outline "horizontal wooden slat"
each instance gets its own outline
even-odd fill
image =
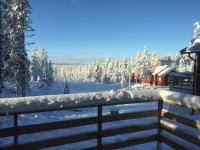
[[[131,139],[124,141],[119,141],[115,143],[112,143],[103,145],[103,148],[101,149],[106,150],[110,150],[114,149],[112,150],[119,148],[130,146],[141,144],[142,144],[150,142],[156,141],[157,137],[156,135],[153,135],[145,137],[140,137],[132,139]]]
[[[17,150],[15,147],[11,146],[7,146],[3,147],[0,147],[0,150]]]
[[[96,138],[97,134],[97,132],[89,132],[91,133],[87,133],[76,135],[60,138],[61,137],[57,138],[48,140],[43,140],[20,145],[19,148],[22,149],[27,149],[29,146],[35,148],[47,148],[45,147],[60,145],[65,144],[78,142],[86,140],[94,139]],[[112,129],[107,129],[103,131],[102,136],[105,137],[111,136],[128,133],[132,132],[148,130],[152,129],[156,129],[157,125],[156,121],[155,123],[148,124],[144,125],[136,125],[121,127],[116,128]],[[45,144],[45,142],[48,143],[52,143],[50,144]],[[96,136],[94,136],[95,134]],[[65,142],[64,140],[65,138]]]
[[[17,129],[17,133],[18,135],[25,134],[29,134],[38,132],[42,132],[47,131],[60,129],[74,127],[82,126],[86,125],[95,124],[97,123],[97,117],[92,117],[90,118],[86,118],[78,119],[63,121],[47,123],[31,125],[21,126],[20,125]],[[149,110],[151,111],[136,112],[126,113],[115,115],[109,115],[103,116],[103,122],[109,122],[123,120],[129,119],[133,119],[147,117],[155,116],[157,114],[157,110]],[[2,137],[6,137],[13,136],[14,134],[15,129],[12,127],[10,128],[0,129],[0,138]]]
[[[41,124],[29,125],[23,126],[19,126],[17,129],[17,133],[18,135],[23,134],[29,134],[38,132],[42,132],[52,130],[67,128],[74,127],[82,126],[86,125],[95,124],[97,123],[97,117],[93,117],[89,118],[86,118],[78,119],[63,121],[47,123]],[[0,137],[4,137],[13,136],[14,134],[14,128],[6,128],[4,129],[0,129]]]
[[[115,129],[109,129],[103,130],[102,136],[105,137],[118,135],[123,134],[129,133],[133,132],[142,131],[148,130],[155,129],[157,128],[158,124],[157,122],[153,122],[155,123],[147,124],[135,125],[131,125],[123,127],[113,128]]]
[[[118,141],[114,143],[105,144],[102,146],[102,150],[114,150],[118,148],[126,147],[131,146],[142,144],[155,141],[157,140],[157,135],[149,135],[151,136],[142,137],[134,138],[126,140],[120,141]],[[99,148],[95,147],[93,147],[84,149],[85,150],[96,150]]]
[[[176,150],[191,150],[189,149],[188,149],[183,146],[182,145],[177,143],[173,140],[171,140],[171,139],[166,137],[162,135],[160,138],[161,141],[166,144],[170,146]]]
[[[162,117],[165,117],[171,119],[171,120],[179,122],[183,124],[199,130],[200,130],[200,121],[198,120],[192,120],[181,116],[176,114],[174,114],[164,109],[162,109]]]
[[[187,141],[193,143],[191,144],[195,144],[199,146],[200,146],[200,140],[199,140],[197,135],[195,136],[196,135],[191,135],[177,128],[169,126],[161,121],[162,130],[163,128],[165,131],[170,132],[170,133],[179,137]]]
[[[156,116],[158,113],[158,111],[156,110],[147,110],[149,111],[144,111],[134,112],[124,113],[115,115],[111,115],[103,116],[103,122],[109,122],[123,120],[130,119],[134,119],[148,117]]]
[[[88,132],[90,133],[86,133],[75,135],[70,136],[66,137],[59,137],[57,138],[44,140],[31,142],[30,143],[22,144],[17,147],[20,149],[25,149],[29,147],[31,147],[31,149],[46,148],[52,146],[54,146],[66,144],[78,142],[87,140],[96,139],[97,137],[97,132]],[[157,127],[157,123],[150,123],[152,124],[140,125],[135,125],[122,127],[111,129],[107,129],[103,131],[102,136],[105,137],[111,136],[128,133],[132,132],[141,131],[147,130],[154,129]],[[14,147],[7,147],[8,149],[11,148],[11,149]]]
[[[31,142],[23,144],[21,144],[17,146],[14,147],[14,146],[5,147],[3,148],[7,150],[12,149],[16,149],[21,150],[23,149],[32,150],[46,148],[56,146],[72,143],[84,141],[95,139],[96,139],[97,135],[97,131],[93,131],[93,132],[84,133],[70,136],[66,136],[53,138],[44,140]]]

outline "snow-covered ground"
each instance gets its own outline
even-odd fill
[[[117,90],[121,89],[121,85],[119,84],[109,84],[103,83],[85,82],[68,82],[70,95],[72,93],[81,93],[96,92],[100,92],[113,90]],[[48,95],[52,95],[63,94],[64,92],[64,90],[65,82],[60,81],[56,81],[50,88],[47,89],[38,87],[41,85],[37,82],[31,82],[30,89],[27,90],[27,96],[33,96]],[[10,97],[15,97],[15,90],[13,86],[13,84],[7,83],[5,84],[6,88],[5,88],[1,97],[9,98]]]

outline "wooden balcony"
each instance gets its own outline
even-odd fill
[[[0,138],[13,137],[13,144],[2,147],[0,149],[5,150],[13,149],[24,150],[48,148],[62,145],[74,143],[91,140],[96,140],[95,146],[88,145],[87,150],[104,149],[108,150],[126,147],[151,142],[157,142],[157,149],[162,149],[160,144],[164,143],[174,149],[184,150],[191,149],[190,145],[195,147],[200,148],[200,141],[199,137],[200,131],[200,121],[195,119],[190,119],[180,114],[176,114],[165,108],[166,105],[178,105],[187,108],[188,106],[182,103],[177,102],[172,99],[162,98],[162,96],[159,100],[146,101],[128,101],[110,102],[109,104],[103,103],[94,104],[86,106],[80,106],[63,108],[59,109],[55,108],[41,110],[14,112],[10,113],[9,115],[13,116],[13,127],[5,128],[0,128]],[[46,112],[59,111],[67,109],[82,108],[87,108],[89,107],[96,107],[97,112],[96,116],[77,119],[67,120],[52,122],[37,124],[26,125],[20,126],[18,120],[19,122],[19,115],[24,114],[39,113]],[[97,126],[94,131],[85,131],[84,133],[80,133],[72,135],[67,135],[51,138],[39,140],[35,140],[30,142],[23,143],[19,142],[19,137],[23,135],[27,135],[35,133],[55,131],[59,129],[65,129],[75,127],[86,126],[91,125]],[[151,110],[146,110],[130,112],[115,114],[109,114],[103,115],[103,109],[109,105],[119,105],[139,103],[143,102],[146,103],[151,103],[153,101],[157,109]],[[156,121],[139,124],[133,124],[117,127],[106,129],[103,128],[104,124],[113,122],[114,123],[118,121],[136,119],[143,118],[147,117],[157,117]],[[110,143],[102,142],[104,138],[131,133],[136,133],[142,131],[148,131],[156,128],[156,133],[137,137]],[[174,139],[170,137],[174,136],[189,144],[189,146],[181,143],[177,140],[172,140]],[[196,135],[186,132],[188,127],[189,128],[196,131]],[[176,127],[168,125],[168,123],[176,124]],[[197,107],[194,108],[198,111],[200,109]],[[165,132],[170,135],[169,137],[165,134]],[[6,115],[3,112],[1,115],[2,116]]]

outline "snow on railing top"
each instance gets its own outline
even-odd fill
[[[116,104],[128,103],[145,102],[158,101],[156,100],[162,99],[165,101],[171,101],[176,104],[185,106],[189,108],[200,109],[200,97],[181,93],[168,91],[151,88],[149,89],[133,90],[129,91],[125,90],[117,91],[104,92],[94,93],[87,93],[59,95],[39,96],[31,97],[9,98],[4,98],[0,99],[0,114],[19,113],[33,112],[63,109],[78,107],[86,107],[103,105]]]
[[[176,92],[165,90],[158,89],[156,93],[158,94],[161,99],[165,102],[174,104],[186,107],[192,109],[196,110],[200,110],[200,96],[196,96],[194,95],[188,94],[177,92]]]
[[[151,96],[150,96],[152,92],[151,91],[143,93],[143,90],[138,91],[140,92],[136,92],[130,91],[123,90],[119,91],[100,92],[96,93],[90,93],[68,94],[56,95],[40,96],[28,97],[10,98],[6,98],[0,99],[0,114],[4,113],[9,113],[28,112],[35,111],[60,109],[78,107],[86,107],[102,105],[116,104],[125,103],[135,102],[141,101],[139,102],[148,101],[154,101],[155,97],[153,100]]]

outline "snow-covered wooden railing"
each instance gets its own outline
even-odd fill
[[[122,104],[144,102],[151,102],[161,100],[165,102],[178,105],[189,108],[189,109],[200,110],[200,97],[182,93],[156,89],[145,89],[137,91],[134,90],[130,91],[112,91],[108,92],[90,93],[71,94],[40,96],[29,97],[13,98],[6,98],[0,99],[0,114],[8,114],[19,113],[36,112],[54,110],[58,110],[62,109],[86,107],[98,106],[103,105],[101,106],[116,104]]]
[[[113,91],[105,92],[91,93],[69,94],[57,95],[39,96],[29,97],[9,98],[5,98],[0,100],[0,114],[7,114],[20,113],[35,112],[54,110],[85,107],[103,106],[108,105],[122,104],[144,102],[149,102],[158,100],[159,97],[155,95],[157,94],[149,90],[143,90],[135,92],[136,91],[127,91],[123,90],[125,91]]]
[[[163,103],[167,103],[171,105],[177,105],[198,111],[200,110],[200,97],[187,94],[156,89],[141,89],[143,90],[129,91],[124,90],[122,91],[115,91],[95,93],[72,94],[66,95],[42,96],[32,97],[16,98],[0,99],[0,115],[14,115],[14,123],[13,127],[2,129],[0,129],[0,138],[12,136],[14,137],[14,144],[0,149],[37,149],[44,148],[88,140],[97,139],[97,146],[88,149],[113,149],[120,148],[137,144],[142,144],[148,142],[157,141],[157,145],[159,149],[160,143],[164,143],[169,145],[175,149],[190,149],[191,147],[186,146],[179,142],[168,137],[162,133],[163,130],[184,140],[191,143],[194,150],[196,145],[199,149],[200,145],[199,134],[196,135],[186,132],[185,128],[180,130],[179,128],[169,126],[164,119],[166,118],[174,122],[180,123],[194,130],[200,130],[200,121],[186,118],[183,116],[175,114],[163,108]],[[97,107],[97,116],[79,119],[61,121],[31,125],[19,126],[18,121],[18,114],[62,110],[74,108],[82,108],[84,107]],[[45,139],[45,140],[19,144],[18,137],[21,135],[68,128],[89,125],[94,125],[97,124],[97,131],[88,132],[70,136],[59,137],[51,139]],[[136,103],[146,103],[148,102],[158,102],[157,109],[155,110],[151,110],[111,115],[103,115],[103,106],[112,105]],[[124,134],[132,132],[145,131],[151,130],[154,129],[158,129],[156,134],[135,138],[137,139],[129,139],[122,142],[117,141],[116,143],[106,144],[102,144],[102,138],[112,136]],[[103,123],[123,120],[143,118],[152,116],[157,117],[157,121],[140,125],[132,125],[109,129],[102,129]]]

